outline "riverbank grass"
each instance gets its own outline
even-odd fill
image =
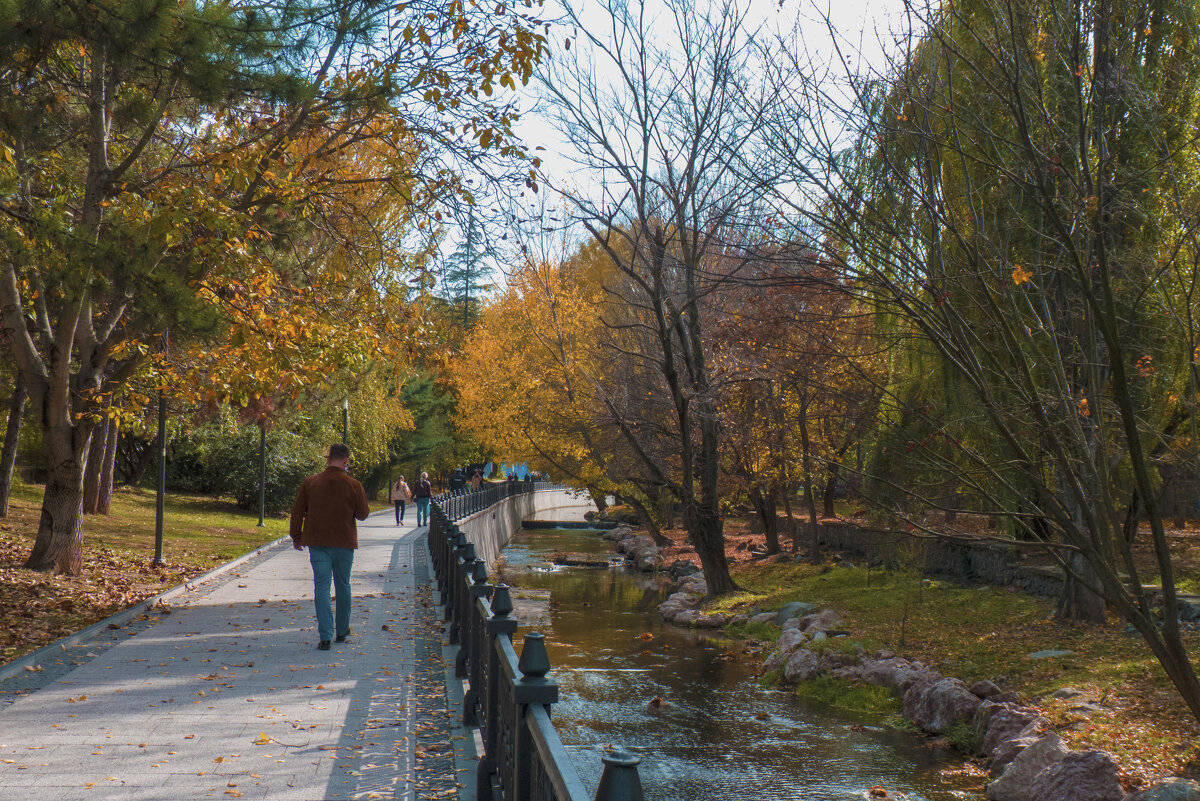
[[[6,625],[0,635],[0,663],[9,661],[191,579],[287,533],[287,520],[268,519],[264,528],[257,527],[257,515],[237,508],[232,502],[208,497],[167,494],[164,511],[164,567],[150,567],[155,547],[155,493],[151,490],[123,488],[114,493],[110,516],[88,515],[85,520],[84,568],[80,576],[57,576],[23,569],[21,565],[32,548],[39,519],[43,487],[18,483],[13,489],[8,518],[0,520],[0,612]]]
[[[1142,640],[1114,618],[1104,625],[1076,624],[1055,620],[1053,603],[998,587],[968,587],[923,579],[918,573],[826,565],[757,562],[735,566],[734,578],[747,591],[709,601],[704,610],[733,614],[775,609],[790,601],[804,601],[838,611],[850,636],[835,641],[873,653],[882,649],[919,661],[967,682],[989,678],[1040,709],[1074,748],[1099,747],[1114,753],[1129,774],[1151,776],[1166,773],[1200,775],[1200,729]],[[835,705],[851,708],[836,689],[801,687],[798,692],[817,695]],[[1054,699],[1053,692],[1071,686],[1096,706],[1082,710],[1077,699]],[[731,627],[731,633],[763,640],[778,638],[777,628],[764,638],[756,626]],[[1187,636],[1194,659],[1200,658],[1200,635]],[[1044,651],[1071,651],[1069,655],[1035,658],[1030,655]],[[962,732],[958,740],[971,741],[975,733]]]
[[[899,716],[901,709],[901,700],[896,692],[890,688],[874,685],[851,683],[838,680],[828,676],[819,676],[795,685],[795,693],[801,697],[820,702],[845,710],[887,718]]]

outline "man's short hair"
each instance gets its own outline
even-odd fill
[[[335,443],[330,446],[328,455],[328,459],[334,461],[339,461],[348,459],[350,455],[350,449],[346,444],[340,443]]]

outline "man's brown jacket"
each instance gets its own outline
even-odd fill
[[[366,495],[362,485],[340,468],[329,465],[324,471],[305,479],[299,490],[291,513],[290,534],[294,541],[305,546],[341,547],[354,549],[358,547],[356,520],[365,520],[369,513]]]

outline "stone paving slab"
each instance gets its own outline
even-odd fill
[[[5,801],[61,799],[272,799],[276,801],[349,801],[353,799],[437,799],[458,797],[453,748],[468,737],[447,707],[441,614],[432,596],[424,529],[396,528],[389,509],[362,522],[352,581],[355,594],[352,637],[327,652],[317,651],[308,553],[276,547],[172,598],[171,603],[116,631],[105,628],[65,649],[50,669],[0,682],[0,787]]]

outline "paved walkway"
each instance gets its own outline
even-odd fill
[[[447,708],[440,614],[431,595],[424,529],[396,528],[389,509],[362,522],[352,581],[356,597],[350,639],[327,652],[317,651],[308,555],[280,545],[172,600],[170,609],[114,631],[105,631],[65,652],[59,663],[0,684],[0,795],[5,801],[67,799],[271,799],[275,801],[318,801],[338,799],[436,799],[457,797],[453,747],[464,735]]]

